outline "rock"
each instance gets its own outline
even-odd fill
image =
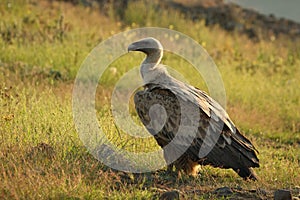
[[[233,191],[228,187],[220,187],[222,188],[217,188],[216,191],[215,189],[213,193],[218,195],[219,196],[228,196],[233,194]]]
[[[171,191],[170,191],[162,193],[162,194],[159,199],[162,200],[179,200],[179,192],[175,190]]]
[[[289,190],[279,189],[280,190],[276,190],[274,193],[274,200],[292,200],[292,196],[290,191]]]

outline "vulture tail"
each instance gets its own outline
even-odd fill
[[[249,179],[256,181],[257,179],[257,177],[253,170],[250,168],[245,167],[243,168],[237,168],[239,169],[235,168],[233,169],[236,173],[244,179],[246,180]]]

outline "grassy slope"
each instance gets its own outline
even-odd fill
[[[208,29],[200,22],[193,22],[184,19],[182,15],[173,11],[160,11],[160,16],[155,15],[154,6],[139,4],[129,6],[123,22],[118,22],[110,11],[106,17],[96,8],[91,9],[64,3],[39,1],[19,1],[10,4],[0,3],[1,20],[0,25],[0,102],[1,106],[0,115],[0,196],[7,199],[66,198],[72,197],[81,198],[142,198],[153,197],[164,189],[179,189],[185,198],[214,198],[209,191],[222,186],[236,187],[240,186],[246,190],[263,188],[269,191],[278,188],[295,188],[300,179],[300,152],[299,148],[300,138],[300,120],[299,105],[300,97],[299,82],[300,72],[299,68],[300,58],[299,42],[291,42],[286,38],[256,43],[234,33],[226,33],[218,28]],[[214,169],[207,167],[203,168],[198,179],[186,177],[176,180],[161,172],[137,178],[122,173],[109,170],[87,153],[77,135],[72,120],[71,102],[72,82],[81,63],[90,50],[101,41],[120,31],[144,25],[167,27],[183,32],[201,43],[209,52],[219,67],[226,89],[228,102],[227,109],[233,120],[244,133],[253,140],[260,152],[261,168],[255,170],[262,181],[255,183],[244,182],[231,171]],[[103,119],[106,130],[112,134],[116,133],[106,107],[114,81],[125,71],[123,63],[127,62],[129,67],[137,64],[130,54],[113,64],[118,69],[115,79],[107,78],[108,84],[98,89],[97,103],[99,107],[99,116],[107,116]],[[180,69],[184,62],[177,62],[178,58],[168,54],[163,62]],[[192,84],[206,88],[196,79],[191,79]],[[145,15],[144,9],[151,11]],[[190,72],[182,72],[188,76]],[[257,193],[263,198],[268,197]]]

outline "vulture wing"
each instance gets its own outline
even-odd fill
[[[149,84],[145,85],[144,90],[137,92],[134,97],[135,108],[142,122],[149,132],[153,135],[157,142],[164,150],[164,155],[166,162],[170,165],[174,164],[177,169],[182,169],[188,173],[194,173],[194,167],[199,164],[223,168],[231,168],[244,178],[256,179],[254,172],[250,169],[253,167],[259,167],[259,161],[257,157],[255,148],[249,140],[240,133],[221,106],[204,92],[198,89],[178,81],[175,79],[167,84]],[[181,126],[195,126],[194,120],[197,119],[196,129],[189,131],[186,128],[184,134],[177,134]],[[205,154],[201,154],[206,147],[210,150]],[[160,109],[151,109],[155,106]]]

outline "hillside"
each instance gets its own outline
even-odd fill
[[[300,34],[300,24],[288,19],[281,18],[277,18],[273,15],[264,15],[257,12],[255,10],[243,8],[235,4],[231,3],[226,4],[221,0],[209,1],[205,0],[197,1],[189,0],[191,1],[168,1],[168,5],[181,11],[194,20],[204,19],[207,26],[219,25],[219,26],[228,31],[236,31],[240,33],[245,34],[250,38],[254,40],[267,39],[271,40],[280,36],[280,35],[284,35],[294,39],[299,38]]]
[[[294,39],[299,38],[300,34],[300,24],[291,20],[281,18],[277,18],[273,15],[263,15],[254,10],[243,8],[238,5],[231,3],[226,3],[222,0],[167,0],[165,1],[158,1],[155,3],[158,9],[172,9],[180,11],[185,16],[194,21],[204,20],[206,26],[211,27],[217,25],[223,29],[230,32],[234,31],[246,35],[251,39],[255,41],[263,39],[266,40],[273,40],[282,35]],[[108,10],[106,5],[113,3],[113,8],[121,21],[124,17],[124,11],[128,4],[136,2],[136,0],[111,1],[107,0],[72,0],[74,4],[82,3],[86,5],[91,5],[94,3],[98,3],[104,12]]]

